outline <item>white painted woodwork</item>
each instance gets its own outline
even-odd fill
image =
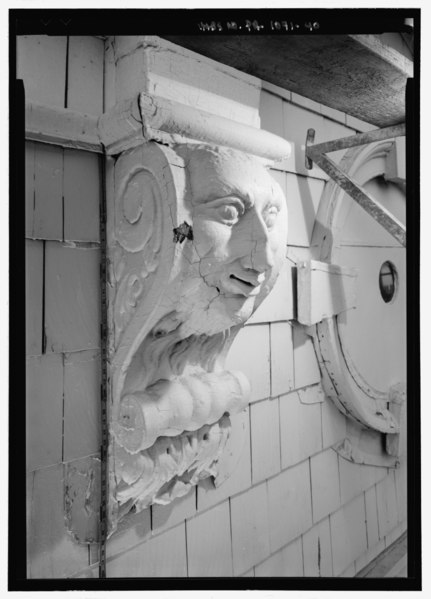
[[[89,241],[98,242],[100,225],[99,214],[100,197],[102,192],[99,155],[70,149],[64,149],[64,239],[68,241]]]
[[[281,270],[278,278],[270,295],[266,298],[253,314],[247,322],[249,324],[255,324],[279,321],[285,321],[293,319],[293,282],[292,280],[293,276],[291,264],[287,259]]]
[[[405,138],[396,138],[392,147],[386,157],[386,173],[385,177],[387,181],[391,181],[395,183],[402,184],[406,181],[406,147]]]
[[[35,143],[27,141],[25,144],[25,234],[26,238],[32,238],[33,236],[34,203],[34,188],[35,166]]]
[[[324,402],[321,404],[322,412],[322,430],[323,450],[343,440],[346,435],[346,418],[329,398],[326,398]]]
[[[307,405],[300,402],[298,392],[294,392],[280,397],[280,428],[281,450],[281,460],[282,470],[302,461],[310,456],[315,454],[322,450],[321,415],[320,404],[313,404]]]
[[[302,540],[303,545],[304,567],[304,577],[329,577],[333,576],[332,563],[332,553],[329,517],[320,522],[304,534]]]
[[[33,237],[41,239],[61,240],[63,237],[63,207],[62,203],[63,189],[63,153],[62,149],[45,144],[35,144],[35,162],[34,195]]]
[[[242,417],[242,413],[236,415],[232,417],[232,425],[231,434],[227,444],[226,449],[220,459],[219,472],[214,482],[210,477],[200,482],[197,488],[197,500],[198,510],[201,511],[243,491],[247,489],[251,486],[251,460],[250,437],[250,425],[249,408],[245,409],[245,418]],[[216,486],[220,475],[224,475],[224,479],[222,478],[219,486]],[[223,465],[226,460],[227,464]]]
[[[338,457],[336,451],[329,449],[324,452],[313,456],[310,460],[311,478],[311,489],[313,513],[313,522],[317,522],[326,516],[337,510],[340,506],[340,489],[338,463]],[[327,484],[329,479],[332,484]]]
[[[232,556],[229,500],[186,522],[188,577],[229,577],[233,575],[232,564]]]
[[[255,567],[255,577],[302,577],[304,574],[303,566],[302,543],[302,539],[298,538],[281,550],[275,553],[263,562]]]
[[[27,471],[35,470],[61,462],[62,458],[63,389],[63,356],[52,354],[28,357],[26,363],[26,441]]]
[[[358,269],[356,308],[342,313],[335,318],[325,319],[312,331],[322,373],[322,379],[325,390],[343,413],[349,413],[351,418],[371,429],[390,434],[400,434],[400,424],[395,416],[391,405],[394,388],[405,382],[406,348],[405,329],[405,253],[397,242],[387,241],[388,233],[366,214],[359,215],[358,209],[332,181],[327,185],[321,202],[313,235],[313,257],[335,264]],[[404,193],[401,187],[384,180],[387,164],[387,158],[395,142],[388,140],[347,151],[340,165],[355,181],[376,196],[379,201],[401,218],[405,208]],[[384,302],[379,289],[379,274],[382,264],[388,260],[393,263],[397,272],[395,296],[388,304]],[[376,455],[383,454],[379,448]],[[379,461],[375,458],[370,464]]]
[[[33,578],[52,578],[56,579],[68,577],[88,566],[88,546],[75,544],[66,529],[64,519],[64,498],[63,465],[59,464],[51,467],[38,470],[34,473],[33,493],[28,499],[31,505],[31,524],[27,534],[27,545],[28,577]]]
[[[229,368],[242,370],[252,382],[252,402],[263,399],[233,417],[229,440],[218,462],[218,473],[205,479],[183,497],[126,516],[108,542],[108,576],[242,576],[299,576],[330,575],[327,519],[310,528],[328,510],[338,509],[333,495],[340,485],[333,459],[327,468],[328,452],[318,453],[349,436],[345,417],[319,392],[320,374],[310,338],[301,327],[293,326],[292,265],[308,259],[327,260],[327,255],[309,256],[313,225],[319,206],[325,177],[319,169],[304,171],[303,152],[307,127],[316,125],[317,142],[340,137],[365,124],[295,94],[279,93],[262,92],[261,110],[262,128],[290,141],[285,143],[259,133],[257,109],[260,83],[243,78],[211,61],[204,62],[180,48],[173,62],[168,57],[176,47],[144,40],[144,52],[133,53],[136,40],[123,37],[115,52],[108,43],[104,91],[106,110],[115,109],[101,125],[108,152],[121,151],[154,139],[174,144],[188,139],[241,146],[244,151],[278,158],[293,143],[294,155],[271,172],[287,197],[289,237],[289,256],[273,289],[235,339],[225,364]],[[96,128],[101,102],[99,39],[70,38],[68,109],[64,109],[64,80],[62,102],[55,107],[36,97],[26,110],[27,138],[52,145],[28,142],[26,181],[26,235],[35,238],[33,204],[41,211],[35,222],[42,238],[50,239],[48,230],[58,230],[53,239],[63,239],[55,204],[48,210],[60,189],[64,199],[64,237],[69,245],[47,241],[45,311],[48,355],[40,358],[57,362],[64,357],[53,352],[65,352],[64,397],[64,460],[98,451],[98,438],[99,251],[91,242],[98,242],[98,203],[100,186],[97,156],[77,149],[100,153],[103,147]],[[142,263],[149,267],[143,278],[148,285],[160,256],[159,286],[161,304],[172,307],[163,291],[171,266],[177,274],[188,257],[186,239],[182,245],[172,242],[172,229],[193,216],[187,202],[181,203],[186,188],[183,157],[165,149],[169,159],[158,162],[166,195],[148,194],[140,206],[132,193],[129,203],[118,205],[134,167],[153,172],[158,169],[142,148],[132,170],[107,158],[108,232],[122,222],[109,240],[110,249],[147,237],[142,222],[158,227],[158,212],[148,209],[150,200],[164,206],[163,241],[168,251],[161,250],[156,237],[150,237],[148,252],[131,250],[125,273],[142,272]],[[30,513],[30,572],[32,576],[97,576],[97,570],[88,571],[88,548],[73,545],[63,523],[62,467],[42,468],[29,477]],[[330,517],[337,573],[350,573],[366,553],[364,509],[358,502],[366,486],[367,526],[377,530],[377,500],[372,473],[386,469],[358,466],[340,458],[342,502],[359,493],[353,502]],[[42,241],[28,241],[30,266],[31,324],[34,328],[34,353],[40,353],[42,341]],[[397,469],[393,484],[380,488],[380,516],[389,538],[403,518],[406,499],[405,479]],[[137,309],[139,317],[127,331],[139,330],[141,335],[157,302],[153,293],[141,310],[141,296],[133,276],[115,315],[112,301],[110,307],[111,324],[122,310]],[[56,166],[40,186],[50,190],[35,204],[35,147],[60,155],[66,147],[59,180]],[[46,444],[61,441],[58,406],[54,412],[42,408],[31,420],[44,419],[34,455]],[[383,164],[392,182],[391,159],[400,173],[403,161],[393,148],[376,159],[370,174],[381,177]],[[133,352],[140,343],[132,335],[122,337],[123,316],[115,322],[117,338],[111,340],[111,348],[131,344]],[[353,211],[346,216],[345,241],[353,246],[359,217]],[[112,281],[125,287],[124,261],[114,253]],[[391,201],[395,183],[370,182],[369,187]],[[127,217],[141,219],[131,238],[123,226]],[[375,449],[378,438],[364,438],[360,446]],[[117,101],[135,96],[135,102],[119,108]],[[385,504],[387,493],[393,493],[397,503]],[[333,118],[346,120],[348,127],[333,124]],[[144,115],[143,124],[137,98],[140,93]],[[320,538],[321,561],[319,570],[317,534]],[[252,483],[269,478],[268,482],[251,488]],[[40,383],[45,390],[55,379]],[[93,56],[87,50],[92,44],[97,51]],[[40,402],[51,401],[47,391]],[[283,471],[278,474],[280,452]],[[121,358],[114,365],[121,371]]]
[[[99,455],[89,456],[66,462],[64,466],[64,515],[66,528],[72,539],[78,544],[95,544],[99,542],[100,536],[101,473],[101,461]]]
[[[183,523],[123,553],[108,560],[106,566],[107,578],[140,577],[155,577],[166,578],[187,576],[187,569],[185,524]]]
[[[97,453],[100,449],[100,352],[92,350],[71,353],[64,356],[64,460],[67,461]]]
[[[324,181],[310,177],[301,176],[290,173],[284,173],[286,189],[285,191],[288,205],[289,220],[288,243],[289,245],[309,247],[311,243],[312,233],[319,204],[324,185]]]
[[[405,521],[407,518],[407,464],[405,459],[402,459],[401,462],[400,467],[395,470],[395,483],[397,503],[398,515],[398,521],[401,522]]]
[[[103,148],[97,132],[97,117],[71,110],[59,107],[53,107],[40,105],[36,103],[26,102],[25,125],[25,131],[26,139],[49,144],[101,153]]]
[[[104,74],[103,97],[104,112],[114,108],[116,101],[116,76],[115,53],[113,41],[113,38],[104,41]]]
[[[113,535],[107,540],[106,551],[107,558],[109,559],[141,544],[152,536],[151,523],[151,508],[149,508],[137,514],[129,514],[121,523]]]
[[[270,396],[270,354],[269,325],[258,325],[248,326],[240,331],[230,349],[226,361],[226,365],[228,369],[244,372],[250,382],[251,388],[251,392],[250,401],[253,402]]]
[[[259,126],[258,106],[261,83],[259,79],[211,60],[157,36],[117,36],[108,38],[108,44],[112,44],[115,51],[116,71],[116,94],[118,102],[144,91],[199,108],[203,107],[214,114],[232,119],[239,123],[245,123],[255,127]]]
[[[213,145],[176,144],[173,149],[149,143],[120,156],[115,165],[115,217],[111,214],[108,219],[115,227],[107,232],[111,263],[111,353],[113,465],[118,483],[111,490],[111,502],[130,506],[132,500],[138,512],[153,503],[163,505],[184,494],[203,477],[214,476],[218,485],[218,463],[226,479],[222,455],[229,447],[230,416],[242,411],[250,399],[249,384],[245,375],[229,359],[224,366],[224,358],[241,327],[273,287],[284,260],[287,223],[286,202],[281,189],[254,156]],[[156,101],[159,109],[153,118],[167,124],[170,131],[188,127],[187,135],[195,135],[194,109]],[[253,371],[251,383],[258,382],[251,398],[258,399],[264,383],[264,397],[270,394],[269,327],[257,325],[245,336],[255,340],[257,357],[260,337],[265,337],[268,357],[262,367],[267,376],[263,380]],[[239,351],[239,364],[250,357],[248,351]],[[253,198],[253,206],[246,205],[249,192]],[[226,198],[226,189],[231,189],[232,198]],[[110,524],[113,531],[116,525],[115,517]],[[255,149],[245,140],[249,152]]]
[[[186,495],[175,499],[174,501],[167,505],[152,505],[152,527],[153,533],[157,534],[174,526],[192,517],[196,514],[196,487],[192,487]]]
[[[24,81],[26,100],[48,106],[64,107],[65,103],[67,36],[29,35],[17,36],[17,78]]]
[[[313,260],[299,263],[297,267],[298,321],[307,326],[315,324],[326,318],[329,318],[356,307],[357,301],[356,292],[358,269],[339,266]]]
[[[276,135],[284,136],[283,109],[283,99],[278,94],[272,93],[263,88],[260,97],[260,108],[259,112],[260,114],[261,128]]]
[[[310,405],[311,404],[322,404],[325,400],[325,394],[320,384],[318,384],[298,389],[297,392],[301,403]]]
[[[294,361],[293,342],[292,327],[290,323],[286,322],[278,322],[270,324],[271,366],[271,396],[274,397],[291,391],[294,387]]]
[[[267,482],[268,497],[270,543],[271,552],[276,551],[296,538],[306,530],[310,528],[312,524],[309,459],[299,464],[282,472]]]
[[[26,274],[26,355],[37,355],[42,353],[43,335],[43,282],[44,254],[43,241],[26,240],[25,261]]]
[[[240,575],[246,571],[252,566],[268,557],[270,553],[269,537],[268,500],[266,482],[250,489],[246,492],[236,496],[230,500],[231,512],[233,567],[234,576]]]
[[[103,90],[104,62],[104,42],[96,37],[90,36],[69,36],[68,67],[67,107],[77,111],[92,115],[99,115],[103,113]]]
[[[261,157],[270,161],[279,160],[290,155],[291,147],[289,142],[263,130],[221,116],[215,115],[210,112],[157,96],[141,93],[137,102],[135,98],[124,101],[99,119],[99,134],[108,154],[117,154],[127,149],[141,145],[144,140],[154,140],[170,145],[183,141],[197,140],[207,143],[229,147]]]
[[[335,450],[342,458],[358,464],[365,464],[375,466],[390,468],[398,467],[401,458],[396,455],[392,455],[383,450],[385,439],[381,436],[380,431],[371,428],[361,427],[351,418],[346,418],[346,436],[344,440],[332,446]]]
[[[98,348],[100,344],[99,316],[100,304],[99,296],[100,290],[99,268],[100,252],[97,248],[86,248],[71,247],[55,242],[47,242],[45,252],[45,328],[47,352],[68,352]]]
[[[343,350],[350,358],[355,368],[366,385],[381,392],[385,392],[393,386],[406,380],[406,278],[405,251],[401,248],[397,249],[381,248],[343,248],[343,262],[348,266],[355,265],[358,271],[356,309],[340,314],[338,318],[338,329]],[[379,287],[379,274],[382,264],[388,260],[395,266],[397,273],[396,292],[393,300],[387,304],[383,301]]]
[[[378,543],[379,539],[378,519],[377,506],[377,502],[376,487],[375,485],[368,489],[365,493],[366,526],[367,528],[367,544],[369,549],[373,547]]]
[[[346,504],[352,499],[371,487],[383,479],[387,476],[387,468],[363,464],[356,464],[345,459],[339,456],[339,468],[340,484],[341,500],[342,504]]]
[[[380,539],[387,536],[395,527],[398,522],[397,501],[395,484],[394,471],[392,470],[385,478],[376,485],[377,504],[377,508],[379,527],[379,535]]]
[[[320,382],[320,373],[316,355],[313,348],[313,344],[311,338],[307,335],[302,327],[294,324],[293,329],[294,370],[294,388],[296,389],[314,384]]]
[[[252,475],[253,484],[255,484],[269,478],[280,471],[280,437],[279,414],[278,399],[268,399],[250,406],[251,426],[251,441]]]
[[[367,548],[364,497],[361,495],[331,515],[330,522],[333,559],[333,572],[334,576],[340,576],[349,567],[353,566],[354,573],[354,560],[361,556]]]
[[[247,452],[249,459],[248,465],[250,466],[250,409],[246,407],[243,411],[230,416],[231,426],[228,438],[223,452],[220,456],[217,463],[217,472],[214,481],[215,488],[219,488],[225,482],[238,467],[242,453]]]

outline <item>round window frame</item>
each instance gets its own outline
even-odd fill
[[[387,434],[399,433],[399,423],[389,409],[392,391],[388,389],[384,392],[371,387],[359,372],[341,341],[338,329],[337,315],[316,324],[313,339],[322,375],[322,383],[326,393],[332,400],[341,412],[360,425]],[[333,180],[329,180],[325,187],[316,218],[316,225],[313,233],[311,245],[313,259],[339,265],[341,242],[344,226],[349,210],[349,203],[344,201],[345,192]],[[340,168],[362,187],[372,180],[386,175],[386,158],[396,142],[392,140],[386,140],[347,150],[339,164]]]

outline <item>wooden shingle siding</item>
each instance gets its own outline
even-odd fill
[[[107,578],[140,577],[185,577],[187,573],[186,546],[185,523],[178,526],[133,548],[118,556],[114,557],[107,562]]]
[[[99,400],[100,386],[100,350],[88,350],[64,355],[64,460],[67,461],[97,453],[100,447],[100,404]]]
[[[99,316],[100,312],[99,299],[99,273],[100,251],[96,248],[72,248],[56,242],[46,242],[45,277],[45,319],[46,347],[48,352],[71,352],[98,348],[100,344]]]
[[[33,578],[65,578],[88,566],[88,547],[84,545],[79,545],[74,542],[65,528],[64,513],[63,464],[57,465],[35,471],[31,497],[26,498],[30,505],[31,521],[31,526],[28,532],[27,552],[28,577]]]
[[[43,332],[43,280],[44,258],[44,241],[27,240],[26,245],[26,329],[26,356],[42,354]]]
[[[186,523],[187,537],[188,569],[188,575],[192,577],[217,577],[222,576],[227,577],[232,576],[232,558],[231,535],[229,501],[226,501],[201,515],[191,519]]]
[[[25,234],[26,238],[33,238],[34,205],[34,188],[35,166],[35,142],[26,141],[25,144]]]
[[[92,36],[70,36],[69,40],[68,65],[67,107],[73,110],[93,115],[99,115],[103,113],[103,105],[104,41]]]
[[[69,241],[78,241],[99,242],[99,213],[100,195],[102,191],[100,160],[98,155],[89,152],[65,149],[64,154],[64,240]]]
[[[17,37],[17,78],[24,80],[25,95],[26,101],[48,106],[65,107],[66,74],[67,40],[66,36],[26,35]]]
[[[63,208],[62,204],[63,192],[63,150],[58,147],[45,144],[35,143],[35,162],[34,197],[33,237],[38,239],[63,240]]]
[[[63,355],[50,354],[27,358],[26,371],[26,431],[27,471],[34,470],[51,465],[60,463],[62,459],[62,430],[63,408]]]

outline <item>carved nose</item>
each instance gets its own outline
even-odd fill
[[[252,228],[250,232],[251,237],[250,241],[249,252],[242,260],[242,265],[246,268],[256,270],[261,274],[274,266],[274,255],[269,243],[269,235],[265,223],[257,217],[254,220]]]
[[[270,247],[268,240],[262,240],[257,243],[254,249],[252,250],[251,259],[254,269],[260,271],[258,272],[263,272],[273,267],[274,265],[274,258],[273,253]]]

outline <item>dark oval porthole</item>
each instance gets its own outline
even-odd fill
[[[394,265],[391,262],[387,261],[382,264],[379,274],[379,286],[381,295],[384,302],[388,303],[392,301],[396,292],[397,280],[397,272]]]

